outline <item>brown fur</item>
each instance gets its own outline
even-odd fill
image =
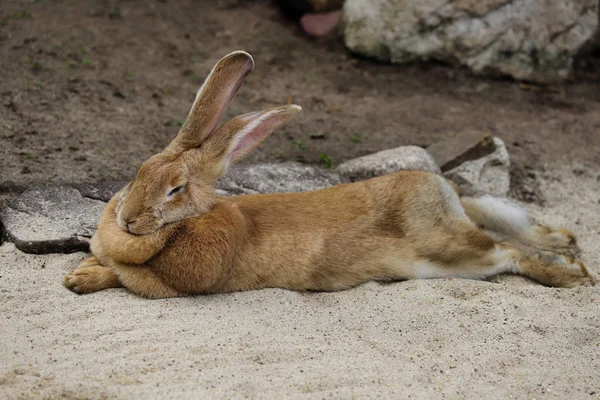
[[[88,293],[122,285],[138,295],[154,298],[278,287],[296,290],[341,290],[375,279],[400,279],[446,277],[483,278],[503,272],[521,273],[548,285],[572,286],[595,282],[582,263],[559,254],[495,240],[476,225],[467,215],[485,219],[486,209],[470,201],[468,214],[459,201],[460,188],[431,173],[415,171],[400,172],[356,183],[340,185],[314,192],[227,197],[214,197],[214,183],[229,167],[300,110],[298,106],[284,106],[240,116],[215,129],[218,119],[253,65],[250,55],[238,51],[221,60],[206,80],[179,135],[165,151],[144,163],[135,179],[111,200],[102,214],[90,247],[94,255],[64,279],[66,286],[78,293]],[[532,225],[527,231],[526,241],[554,249],[574,245],[571,232]]]
[[[402,172],[370,180],[307,193],[242,196],[216,199],[214,208],[205,215],[170,224],[150,235],[134,236],[117,227],[115,220],[116,199],[111,201],[102,215],[98,231],[92,242],[92,250],[102,265],[111,266],[123,284],[133,292],[146,297],[165,297],[279,287],[295,290],[338,290],[351,287],[372,279],[407,279],[413,276],[402,267],[424,260],[441,266],[448,271],[440,276],[460,276],[471,273],[478,278],[477,269],[494,263],[486,260],[497,246],[493,240],[469,221],[456,218],[440,207],[440,184],[434,175],[423,172]],[[553,266],[552,259],[526,249],[503,244],[500,248],[509,249],[514,261],[523,264],[523,274],[550,285],[571,286],[584,282],[589,275],[583,266],[579,272]],[[398,230],[381,229],[382,219],[391,215],[398,217]],[[398,199],[382,207],[379,199]],[[80,292],[91,291],[75,283],[73,289]],[[75,275],[76,282],[85,276]]]

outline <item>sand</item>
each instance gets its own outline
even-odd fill
[[[600,397],[600,290],[597,286],[572,289],[547,288],[519,277],[500,277],[491,282],[451,279],[401,282],[389,284],[371,283],[339,293],[299,293],[276,289],[240,293],[152,301],[139,298],[119,288],[81,297],[63,288],[62,279],[86,254],[36,256],[21,253],[9,242],[0,247],[0,343],[0,398],[16,399],[57,398],[139,398],[152,399],[175,398],[484,398],[488,399],[527,398],[587,399]],[[600,170],[571,173],[576,166],[549,169],[542,177],[541,187],[547,199],[546,207],[523,205],[544,222],[565,225],[578,233],[588,267],[598,273],[600,250],[599,180]]]

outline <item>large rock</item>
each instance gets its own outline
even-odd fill
[[[342,177],[350,181],[358,181],[402,170],[422,170],[440,174],[441,172],[439,167],[433,158],[425,149],[414,146],[403,146],[396,148],[382,151],[372,154],[347,161],[338,166],[337,170]]]
[[[432,59],[454,62],[469,66],[474,72],[485,72],[490,71],[511,76],[517,79],[541,82],[550,82],[565,79],[570,71],[573,57],[584,43],[594,34],[598,21],[598,0],[362,0],[347,0],[344,6],[342,20],[344,39],[347,47],[355,52],[393,63]]]
[[[492,153],[479,159],[465,162],[459,166],[445,173],[444,176],[460,184],[472,185],[474,188],[496,196],[505,197],[510,189],[510,158],[504,142],[500,139],[495,137],[494,142],[497,149]]]
[[[340,177],[336,174],[331,173],[319,168],[294,162],[286,162],[288,163],[272,164],[236,165],[230,169],[226,175],[218,181],[216,186],[218,195],[235,195],[268,193],[301,192],[321,189],[341,183]]]
[[[85,198],[75,188],[64,186],[50,186],[30,189],[24,192],[8,207],[0,209],[0,218],[5,230],[5,236],[17,246],[21,251],[38,254],[53,253],[65,253],[88,250],[88,240],[94,233],[98,217],[106,204],[101,201]]]

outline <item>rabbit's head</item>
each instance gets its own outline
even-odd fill
[[[296,105],[287,105],[241,115],[216,128],[219,120],[247,76],[253,69],[254,63],[252,58],[247,52],[237,51],[226,56],[217,63],[198,92],[190,112],[176,137],[165,150],[144,162],[133,181],[121,191],[116,210],[118,226],[122,229],[136,235],[150,234],[165,224],[201,215],[210,211],[214,202],[214,185],[217,179],[224,175],[228,168],[258,145],[272,132],[290,120],[295,113],[302,109]]]

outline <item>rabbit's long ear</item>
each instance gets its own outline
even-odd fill
[[[201,149],[203,159],[207,160],[215,166],[221,175],[225,173],[229,166],[241,159],[277,129],[289,121],[302,108],[297,105],[286,105],[246,114],[236,117],[219,128],[209,139],[205,141]]]
[[[237,51],[227,55],[217,62],[197,93],[196,98],[188,115],[177,136],[166,149],[178,152],[197,147],[214,131],[223,114],[247,76],[254,68],[254,60],[247,52]]]

